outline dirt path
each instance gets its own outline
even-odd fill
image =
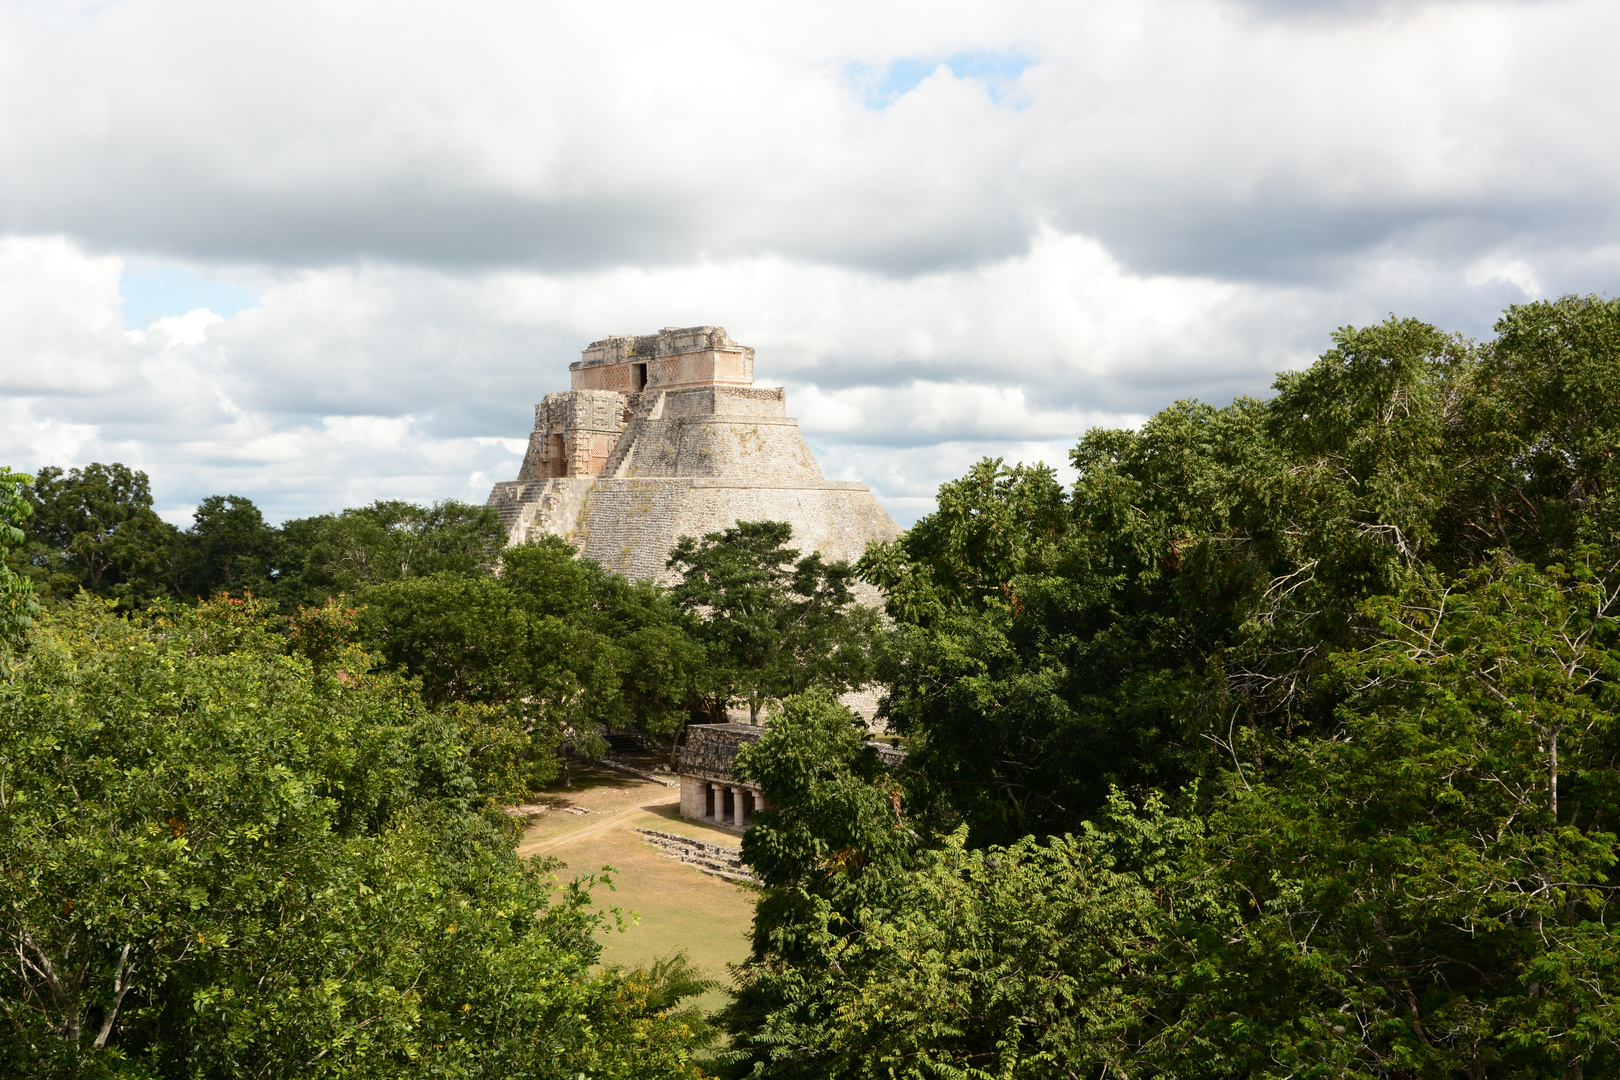
[[[679,804],[679,792],[665,789],[665,794],[586,825],[576,830],[536,842],[521,845],[519,851],[525,855],[534,855],[595,837],[610,829],[628,827],[631,819],[649,813],[652,807]]]

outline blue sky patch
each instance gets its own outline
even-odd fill
[[[221,280],[203,276],[181,266],[160,264],[137,266],[126,263],[120,281],[124,326],[130,330],[143,330],[158,317],[183,315],[190,311],[205,307],[217,314],[227,318],[258,303],[258,295]]]
[[[959,78],[980,80],[992,101],[1000,105],[1005,94],[1019,74],[1035,62],[1023,54],[970,51],[943,57],[905,59],[894,61],[881,70],[862,66],[854,69],[854,75],[864,89],[864,102],[869,109],[882,110],[915,88],[943,63]]]

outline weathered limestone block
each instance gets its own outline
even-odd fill
[[[754,351],[733,342],[721,327],[694,327],[690,328],[666,328],[657,334],[628,337],[614,336],[591,344],[584,350],[581,361],[570,366],[573,388],[627,392],[683,386],[727,384],[745,387],[752,386]]]
[[[680,816],[692,819],[700,819],[709,815],[706,807],[707,791],[707,782],[691,777],[680,777]]]
[[[732,769],[738,750],[744,745],[758,740],[766,732],[763,726],[728,723],[723,724],[692,725],[687,728],[685,745],[681,747],[675,771],[684,781],[709,781],[758,789],[757,785],[742,785],[732,777]]]
[[[549,394],[535,408],[535,426],[519,476],[519,481],[566,477],[593,477],[599,474],[617,443],[631,412],[625,395],[609,391],[575,390],[567,392]]]
[[[859,559],[871,539],[892,539],[899,530],[863,483],[832,481],[773,482],[720,478],[616,479],[596,481],[572,539],[585,555],[628,577],[666,580],[668,551],[681,535],[699,536],[726,528],[741,520],[786,520],[794,526],[793,544],[803,552],[819,551],[828,559]]]
[[[593,481],[591,477],[564,477],[541,480],[497,483],[487,503],[499,509],[511,543],[522,543],[546,534],[570,536],[577,531],[579,517]]]

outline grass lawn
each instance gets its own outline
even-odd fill
[[[658,829],[736,846],[741,840],[737,832],[679,818],[678,789],[601,769],[575,768],[572,789],[555,788],[536,801],[547,808],[526,831],[518,853],[564,860],[561,879],[596,872],[609,865],[613,889],[599,888],[594,894],[602,908],[618,907],[631,921],[622,933],[611,929],[603,934],[603,963],[634,966],[683,948],[709,976],[730,983],[724,964],[745,959],[755,893],[749,888],[730,883],[661,855],[634,831],[638,827]],[[714,991],[699,1002],[709,1010],[724,1004],[725,996]],[[586,808],[591,813],[569,814],[567,807]]]

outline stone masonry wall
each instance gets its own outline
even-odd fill
[[[732,773],[739,748],[763,737],[768,727],[745,724],[728,723],[689,726],[674,770],[681,780],[681,814],[690,818],[707,818],[706,787],[711,783],[730,785],[750,791],[760,791],[758,785],[737,780]],[[884,742],[870,741],[866,745],[874,751],[885,768],[894,769],[905,759],[906,752]]]
[[[732,778],[732,765],[741,746],[758,740],[765,732],[765,727],[743,724],[689,725],[686,734],[686,744],[681,747],[675,771],[678,775],[725,783],[742,784]],[[758,791],[757,785],[742,785]]]
[[[626,395],[608,391],[570,391],[548,394],[535,408],[535,425],[519,476],[520,481],[579,476],[597,476],[618,443],[620,435],[632,415]]]
[[[731,340],[722,327],[692,327],[688,328],[665,328],[655,335],[614,336],[592,343],[583,351],[581,360],[569,366],[573,389],[606,390],[626,392],[682,386],[723,384],[746,387],[752,385],[754,351]]]
[[[782,520],[794,525],[793,545],[804,552],[819,551],[826,559],[858,559],[872,539],[892,539],[900,531],[862,483],[827,481],[791,484],[714,479],[599,479],[588,493],[574,538],[583,554],[632,579],[672,580],[666,565],[669,550],[682,535],[699,536],[727,528],[739,521]]]

